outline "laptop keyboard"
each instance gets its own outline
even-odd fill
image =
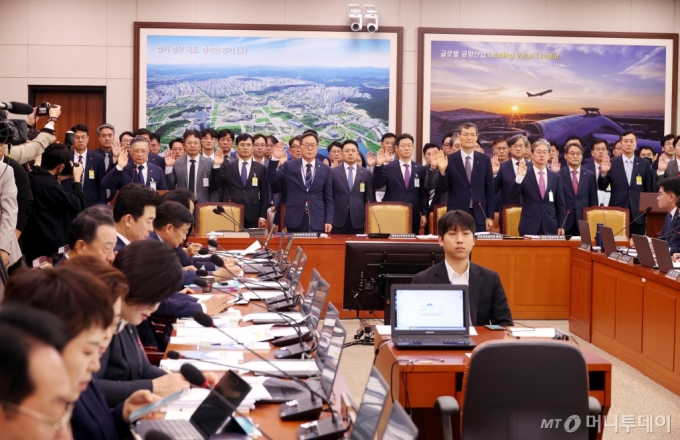
[[[145,425],[149,427],[148,432],[154,430],[162,432],[171,436],[175,440],[202,440],[205,438],[195,428],[191,423],[185,420],[151,420],[145,421]]]
[[[429,344],[438,344],[467,345],[470,343],[470,339],[467,337],[458,337],[447,336],[443,337],[399,337],[399,343],[408,343],[417,345],[420,344],[424,345]]]

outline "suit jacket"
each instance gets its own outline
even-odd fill
[[[0,161],[0,249],[6,251],[9,255],[9,266],[17,262],[21,257],[22,253],[17,240],[15,233],[18,215],[17,188],[15,181],[13,168]]]
[[[412,221],[413,233],[418,233],[420,221],[420,216],[427,216],[429,208],[429,192],[426,187],[427,183],[428,170],[424,165],[411,161],[409,185],[405,186],[404,178],[401,169],[401,160],[395,160],[387,164],[374,167],[373,176],[373,185],[374,189],[386,187],[382,201],[394,201],[412,204]],[[415,184],[416,176],[418,178],[419,188]]]
[[[165,169],[165,159],[162,157],[154,153],[149,152],[147,162],[157,166],[163,170]]]
[[[108,172],[102,181],[103,187],[112,191],[112,193],[131,183],[135,182],[135,178],[137,173],[135,164],[131,161],[120,171],[117,166]],[[147,175],[145,181],[145,186],[151,187],[152,178],[155,183],[155,190],[167,190],[168,188],[163,169],[156,166],[147,161]]]
[[[469,273],[469,294],[471,325],[478,326],[490,324],[508,326],[513,326],[513,321],[504,290],[499,275],[491,270],[470,262]],[[451,284],[444,260],[430,268],[415,275],[412,280],[412,284]]]
[[[658,190],[658,182],[664,178],[676,177],[680,177],[680,170],[679,172],[678,167],[677,158],[668,163],[665,171],[662,175],[658,175],[655,168],[652,173],[656,176],[655,190]]]
[[[41,167],[36,167],[28,174],[34,199],[32,203],[32,213],[29,218],[22,236],[22,240],[27,261],[31,261],[37,257],[55,255],[60,247],[68,244],[68,231],[71,221],[71,214],[81,212],[83,201],[82,185],[78,182],[73,182],[73,192],[67,193],[52,175],[46,170]]]
[[[594,172],[589,170],[582,166],[580,167],[578,193],[575,195],[572,182],[571,168],[567,166],[560,169],[558,175],[561,177],[566,209],[570,211],[566,216],[565,230],[571,229],[575,222],[583,219],[583,209],[592,206],[598,206],[598,199],[597,186]]]
[[[106,173],[110,172],[112,170],[111,169],[115,168],[115,164],[113,162],[113,158],[111,150],[109,153],[109,166],[105,168]],[[102,156],[102,161],[104,164],[105,160],[105,156],[106,154],[102,148],[101,147],[93,151],[94,153],[99,155]]]
[[[196,178],[196,194],[197,203],[204,203],[212,201],[216,201],[218,196],[217,192],[220,168],[213,169],[213,161],[199,153],[196,158],[197,162],[196,166],[198,167]],[[180,188],[188,189],[188,162],[189,158],[186,154],[176,160],[171,172],[165,175],[169,189]],[[208,186],[204,186],[204,177],[209,179]]]
[[[655,180],[652,174],[651,166],[648,160],[640,158],[636,156],[633,157],[633,168],[630,183],[627,179],[623,160],[623,155],[611,159],[611,168],[606,176],[599,175],[598,184],[599,190],[606,190],[611,184],[611,197],[609,206],[615,206],[628,209],[630,210],[630,217],[634,219],[639,216],[639,202],[640,192],[652,192]],[[634,221],[637,224],[645,224],[647,216],[643,215]],[[640,185],[637,184],[637,176],[640,176],[642,181]]]
[[[239,204],[244,205],[244,217],[246,221],[253,222],[257,222],[259,218],[267,219],[266,214],[268,206],[269,194],[269,190],[266,178],[266,173],[267,169],[264,165],[252,160],[250,167],[246,184],[244,188],[242,181],[239,160],[234,161],[223,164],[220,169],[219,181],[220,189],[220,201],[224,202],[228,201]],[[253,178],[257,178],[257,185],[253,186]]]
[[[119,237],[117,237],[117,239],[116,243],[114,247],[114,252],[119,252],[122,248],[126,246],[125,242]]]
[[[331,173],[333,181],[333,198],[334,208],[333,227],[340,228],[344,225],[349,214],[352,226],[354,229],[365,229],[365,207],[366,201],[373,203],[375,202],[375,196],[372,183],[373,178],[370,171],[360,166],[354,165],[354,177],[352,189],[350,191],[344,164],[331,169]]]
[[[101,183],[106,174],[103,156],[92,151],[86,152],[86,168],[83,174],[83,182],[82,186],[84,196],[83,209],[100,204],[107,204],[106,189]],[[61,183],[64,188],[67,192],[71,192],[73,187],[73,179],[67,179]],[[93,178],[90,178],[90,172],[94,173]]]
[[[127,324],[121,332],[114,335],[108,348],[101,359],[101,368],[97,374],[100,379],[100,384],[109,407],[114,407],[123,402],[135,391],[143,389],[153,391],[152,380],[167,374],[163,370],[150,364],[146,356],[139,344],[137,329],[131,324]]]
[[[555,234],[565,220],[566,210],[562,185],[562,179],[546,166],[546,189],[544,197],[540,198],[540,192],[534,167],[530,166],[527,170],[526,174],[521,184],[514,183],[511,192],[513,197],[522,196],[522,211],[519,226],[519,235],[537,234],[542,224],[544,234]],[[551,191],[553,196],[553,201],[549,201]]]
[[[494,179],[495,189],[496,192],[501,194],[500,199],[500,205],[503,206],[521,204],[521,197],[517,196],[513,197],[511,194],[511,189],[515,183],[516,175],[512,158],[500,164],[500,167],[498,172]]]
[[[671,254],[676,253],[680,253],[680,212],[676,209],[675,216],[671,217],[670,213],[667,214],[664,223],[663,227],[659,234],[659,237],[667,242],[670,248]]]
[[[23,231],[30,215],[31,215],[33,195],[31,194],[30,183],[27,172],[17,161],[5,154],[2,159],[2,162],[10,166],[14,172],[14,179],[17,189],[17,201],[18,209],[16,229],[20,231]]]
[[[477,152],[473,152],[471,181],[468,181],[462,157],[461,150],[448,155],[448,165],[444,176],[437,172],[432,174],[438,174],[440,192],[448,192],[447,211],[458,210],[469,211],[471,199],[474,210],[475,222],[479,225],[485,225],[486,218],[494,218],[493,205],[495,190],[491,161],[489,157]],[[432,188],[431,183],[428,187]]]
[[[183,275],[184,285],[188,285],[193,283],[194,279],[197,278],[196,271],[192,270],[184,270],[183,268]],[[151,240],[162,241],[155,231],[152,231],[149,235],[148,239]]]
[[[290,228],[299,228],[305,215],[305,205],[308,203],[310,225],[313,230],[324,231],[324,224],[332,224],[334,212],[332,180],[329,166],[318,160],[315,160],[315,166],[314,177],[309,190],[307,192],[302,172],[302,159],[288,160],[278,169],[278,161],[270,161],[266,175],[267,182],[273,186],[278,185],[284,189],[281,202],[286,204],[285,227]]]
[[[74,406],[71,420],[71,424],[74,440],[113,440],[126,439],[130,437],[130,432],[129,425],[123,420],[122,413],[123,404],[122,403],[113,408],[108,407],[104,394],[99,384],[98,378],[94,376],[88,387],[79,397]]]

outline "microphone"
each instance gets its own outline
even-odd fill
[[[5,102],[0,102],[0,110],[6,110],[11,113],[15,114],[28,115],[32,114],[34,110],[31,105],[18,102],[10,101],[9,103]]]
[[[219,267],[224,267],[224,260],[220,257],[215,254],[211,254],[210,261],[214,264]],[[286,289],[280,281],[269,276],[268,275],[272,273],[264,273],[260,271],[259,273],[263,274],[269,278],[274,282],[276,282],[285,295]],[[232,276],[240,282],[247,283],[245,282],[252,283],[258,285],[255,283],[249,278],[238,277],[237,275],[232,273],[227,269],[225,268]],[[257,268],[246,262],[242,261],[246,265],[255,269],[258,270]],[[223,277],[217,276],[219,278],[227,278]],[[265,287],[264,284],[260,286]]]
[[[258,276],[266,277],[274,281],[274,277],[279,275],[280,270],[275,264],[271,267],[275,267],[273,272],[266,272],[262,270],[256,266],[247,262],[245,258],[234,257],[249,267],[253,269],[257,272]],[[226,251],[223,247],[218,244],[217,240],[213,239],[209,239],[208,242],[209,246],[222,249],[222,250]],[[213,260],[211,255],[211,262],[215,263],[215,260]],[[218,255],[217,258],[221,259]]]
[[[372,208],[371,202],[368,200],[366,200],[366,204],[368,205],[368,209],[371,213],[375,221],[379,231],[376,235],[376,233],[371,233],[367,234],[368,238],[389,238],[390,234],[388,233],[383,234],[381,231],[381,227],[379,223],[378,219],[374,212]]]
[[[564,229],[564,227],[566,223],[568,217],[571,211],[568,209],[567,209],[565,218],[560,228],[560,229]]]
[[[246,232],[259,243],[262,248],[266,250],[266,247],[259,237],[258,237],[253,234],[239,222],[237,221],[233,215],[233,206],[230,205],[232,213],[232,216],[228,215],[224,209],[222,205],[217,205],[212,212],[225,218],[231,222],[240,229],[238,232]]]
[[[216,396],[220,401],[226,405],[237,415],[245,419],[247,417],[238,411],[238,409],[232,403],[219,393],[215,392],[213,388],[211,388],[202,372],[194,366],[190,364],[183,364],[180,369],[182,375],[188,382],[196,387],[208,389],[212,395]],[[263,436],[269,440],[273,440],[263,430],[258,427]]]
[[[326,404],[331,411],[334,424],[336,421],[335,415],[330,403],[326,397],[315,391],[305,382],[287,373],[255,351],[246,346],[229,334],[215,325],[211,317],[202,312],[196,312],[193,316],[194,320],[206,328],[214,328],[238,345],[240,345],[252,354],[264,362],[273,367],[285,377],[294,381],[305,387],[310,393],[310,398],[295,400],[285,403],[280,406],[280,415],[283,420],[299,420],[318,419],[323,408],[323,404]],[[320,398],[321,403],[317,402],[316,396]]]
[[[173,438],[166,434],[162,432],[154,430],[148,432],[144,438],[146,440],[173,440]]]
[[[207,255],[209,254],[209,250],[207,248],[203,248],[203,247],[198,251],[199,255]]]
[[[621,232],[628,228],[631,225],[637,220],[653,210],[651,206],[648,206],[643,213],[642,213],[621,229],[614,234],[614,236],[616,236]]]
[[[606,227],[607,226],[605,212],[604,208],[604,204],[601,203],[599,206],[603,215],[604,226]]]
[[[673,235],[676,231],[680,229],[680,224],[677,225],[677,226],[673,228],[669,231],[664,234],[658,236],[657,238],[660,239],[664,239],[671,235]]]

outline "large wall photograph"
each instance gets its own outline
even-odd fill
[[[373,34],[331,31],[165,28],[158,29],[139,26],[137,118],[136,122],[161,136],[163,146],[189,128],[231,129],[236,135],[243,133],[273,135],[284,142],[308,129],[314,129],[320,134],[320,146],[347,139],[357,140],[363,152],[378,150],[381,134],[396,130],[398,123],[399,62],[400,32],[382,32]]]
[[[651,35],[647,38],[576,36],[526,35],[518,32],[508,35],[426,32],[421,31],[422,55],[422,141],[440,144],[442,137],[466,121],[475,122],[480,128],[480,143],[488,152],[494,139],[522,133],[533,139],[542,137],[561,146],[571,134],[582,138],[587,148],[595,137],[614,142],[625,130],[634,130],[639,138],[638,145],[649,145],[660,151],[660,139],[675,126],[676,64],[676,35],[672,38]]]

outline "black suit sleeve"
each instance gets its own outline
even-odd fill
[[[374,203],[376,202],[375,193],[372,176],[370,172],[366,173],[367,177],[365,182],[366,188],[365,187],[366,194],[366,198],[369,202]]]
[[[28,219],[30,217],[32,210],[32,203],[33,197],[30,186],[28,175],[23,167],[16,162],[10,164],[14,172],[15,181],[17,188],[17,200],[18,208],[16,229],[23,232]]]
[[[384,169],[386,168],[383,164],[379,166],[375,166],[373,172],[373,184],[374,188],[381,188],[385,186],[387,181]]]
[[[438,189],[439,177],[440,174],[438,168],[432,169],[427,166],[427,175],[425,183],[425,188],[428,190]]]
[[[606,191],[607,187],[609,186],[611,181],[610,178],[610,174],[612,170],[610,169],[607,174],[605,177],[601,173],[598,179],[598,189],[602,191]]]
[[[427,178],[427,167],[423,167],[422,171],[423,172],[419,173],[422,184],[420,186],[419,190],[419,194],[421,201],[421,216],[427,216],[429,212],[429,191],[426,187],[425,183]]]
[[[107,204],[107,199],[106,188],[102,185],[102,181],[106,174],[105,164],[103,160],[100,160],[97,168],[95,171],[96,175],[97,189],[98,193],[97,197],[98,199],[98,203],[103,204]],[[88,178],[89,176],[84,177]]]
[[[492,281],[493,290],[492,293],[492,306],[490,316],[490,320],[492,325],[513,326],[513,320],[508,304],[506,295],[498,273],[493,272]]]
[[[556,181],[557,185],[555,197],[555,203],[557,219],[557,225],[558,229],[562,228],[566,215],[566,207],[565,198],[563,190],[562,180],[558,175]]]
[[[593,177],[589,190],[589,202],[588,202],[590,207],[594,206],[598,206],[598,200],[597,187],[594,176]]]
[[[492,219],[494,218],[495,209],[494,205],[495,191],[495,186],[491,162],[489,162],[485,178],[486,215],[487,218]]]
[[[259,173],[258,180],[259,193],[260,203],[260,213],[259,218],[266,219],[269,200],[270,196],[268,190],[268,185],[266,181],[266,171],[263,167],[263,172]]]

